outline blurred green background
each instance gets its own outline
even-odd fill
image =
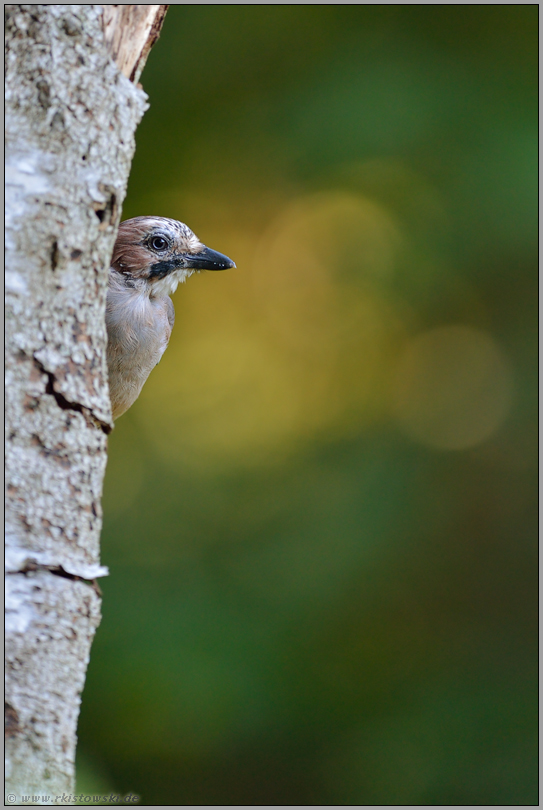
[[[103,561],[112,571],[104,583],[103,621],[94,642],[79,727],[79,790],[133,791],[147,804],[197,805],[416,804],[455,805],[536,805],[537,280],[537,5],[173,5],[141,79],[152,104],[137,133],[137,148],[123,218],[146,214],[185,220],[205,244],[234,258],[238,269],[196,276],[174,294],[177,321],[169,348],[134,407],[120,419],[111,437],[104,497]]]

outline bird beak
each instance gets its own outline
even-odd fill
[[[237,267],[231,259],[224,255],[209,248],[205,247],[199,254],[188,254],[183,256],[183,266],[187,268],[198,270],[209,270],[214,271],[223,270]]]

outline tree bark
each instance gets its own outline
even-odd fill
[[[6,789],[9,804],[67,804],[63,796],[73,793],[77,717],[93,636],[100,619],[100,595],[94,580],[108,572],[99,562],[102,485],[106,462],[107,436],[112,427],[106,360],[105,299],[109,265],[134,149],[134,131],[147,106],[145,93],[135,84],[162,22],[167,6],[6,5],[6,608]]]

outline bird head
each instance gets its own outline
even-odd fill
[[[129,285],[146,288],[152,297],[159,297],[172,294],[179,283],[184,281],[194,273],[204,270],[222,270],[235,267],[235,263],[226,256],[203,245],[187,225],[178,221],[166,218],[141,216],[120,223],[117,239],[114,248],[111,266],[120,274],[122,274]]]

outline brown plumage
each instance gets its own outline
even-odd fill
[[[174,322],[174,308],[170,296],[179,284],[196,272],[203,270],[221,270],[236,266],[229,258],[204,246],[196,236],[184,223],[160,217],[138,217],[121,223],[114,248],[110,271],[106,307],[106,321],[108,337],[107,358],[113,418],[120,416],[134,403],[154,366],[159,362],[168,344]]]

